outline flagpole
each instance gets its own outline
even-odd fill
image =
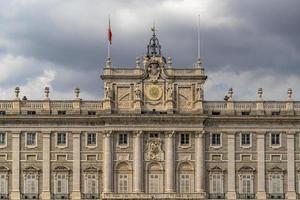
[[[199,60],[201,57],[199,56],[201,56],[200,52],[201,54],[200,49],[200,14],[198,14],[198,26],[197,30],[198,36],[198,44],[197,49],[198,53],[197,51],[198,55],[197,56]]]
[[[110,45],[109,34],[108,37],[108,58],[111,58]],[[109,30],[108,28],[108,35],[110,30],[111,29],[110,20],[110,14],[108,17],[108,26]]]

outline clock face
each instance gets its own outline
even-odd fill
[[[162,88],[160,86],[154,85],[148,85],[150,86],[146,86],[146,95],[149,100],[154,100],[152,101],[159,100],[162,96]]]

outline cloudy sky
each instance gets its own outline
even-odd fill
[[[74,87],[80,87],[82,99],[102,99],[102,83],[99,77],[102,71],[107,55],[107,27],[108,17],[110,13],[113,33],[112,57],[114,66],[130,67],[134,66],[136,57],[145,54],[148,41],[151,35],[150,28],[155,20],[163,53],[166,57],[171,56],[175,67],[193,67],[197,54],[197,14],[201,14],[201,56],[203,60],[208,78],[206,85],[206,99],[213,100],[222,100],[230,86],[234,89],[234,98],[241,100],[255,100],[257,88],[262,87],[264,91],[264,99],[285,100],[287,88],[293,88],[295,100],[300,100],[300,0],[294,0],[221,0],[79,0],[66,1],[58,0],[0,0],[0,99],[10,99],[14,97],[14,88],[19,85],[23,94],[32,99],[41,99],[43,95],[43,87],[50,86],[52,99],[63,99],[74,98]]]

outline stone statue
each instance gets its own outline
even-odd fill
[[[141,99],[142,95],[142,92],[140,88],[140,84],[136,84],[135,87],[135,91],[134,89],[135,94],[135,98],[137,99]]]
[[[198,84],[198,87],[196,89],[196,100],[203,100],[203,89],[201,84]]]
[[[168,85],[167,91],[167,95],[168,99],[173,99],[174,89],[173,91],[173,86],[170,82]]]
[[[112,95],[111,87],[109,83],[107,83],[105,87],[105,99],[111,99]]]

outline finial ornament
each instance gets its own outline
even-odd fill
[[[15,93],[16,99],[19,99],[20,89],[21,88],[17,87],[15,89]]]
[[[110,68],[111,66],[111,59],[112,58],[108,57],[106,63],[106,68]]]
[[[153,33],[152,37],[151,38],[147,47],[147,56],[151,56],[155,57],[157,56],[161,56],[161,44],[160,46],[159,41],[157,37],[156,36],[156,32],[155,34],[156,28],[155,30],[155,25],[154,24],[152,28],[151,29],[151,30]]]
[[[292,100],[292,95],[293,93],[292,88],[288,88],[287,92],[288,96],[288,100]]]
[[[233,88],[229,88],[228,93],[228,94],[229,100],[228,98],[229,101],[233,99]]]
[[[44,92],[44,96],[47,101],[49,98],[50,88],[49,87],[45,87]]]
[[[136,60],[136,68],[140,68],[140,57],[137,57]]]
[[[171,68],[173,63],[172,60],[172,58],[170,57],[168,57],[168,62],[167,60],[168,68]]]
[[[74,91],[75,93],[76,99],[79,99],[80,91],[81,90],[77,87],[77,89],[76,87]]]
[[[262,88],[258,88],[257,95],[258,93],[258,99],[262,100],[263,90]]]

